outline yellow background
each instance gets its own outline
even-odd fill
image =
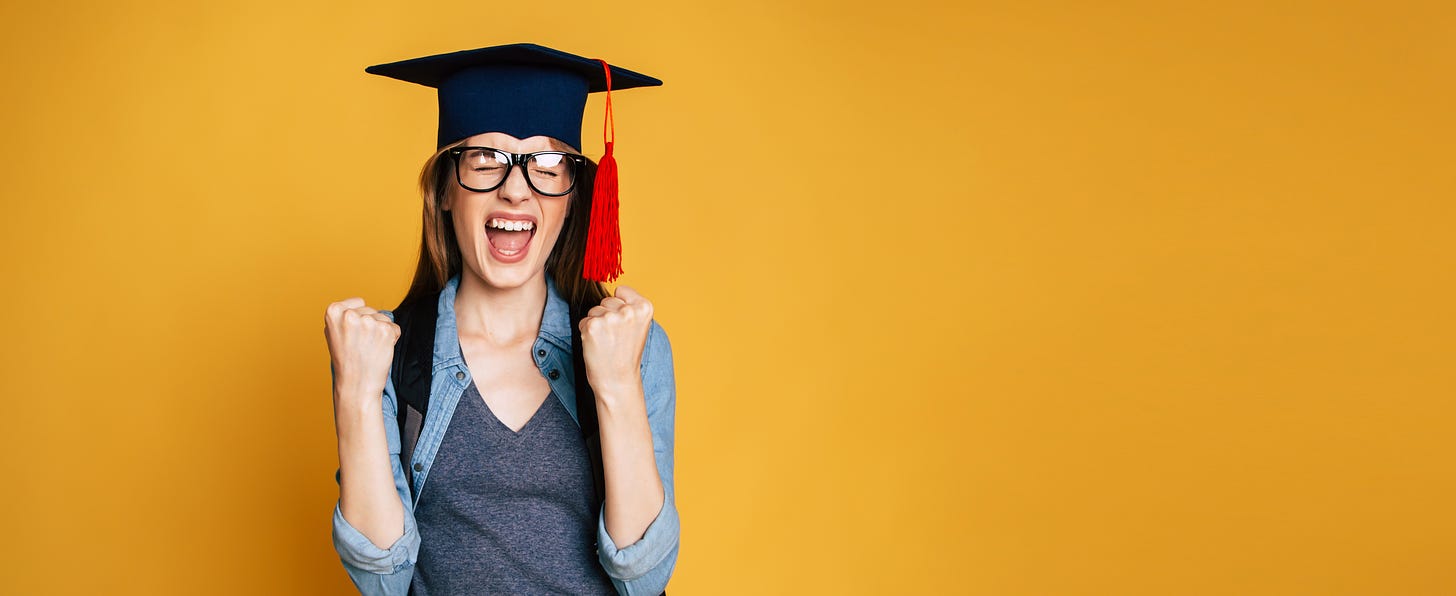
[[[404,293],[418,250],[417,172],[436,140],[433,90],[363,73],[368,64],[500,43],[535,41],[662,77],[666,86],[614,94],[623,190],[624,282],[650,298],[674,345],[677,376],[677,492],[684,533],[670,593],[1261,594],[1449,594],[1456,590],[1453,449],[1453,98],[1456,14],[1447,3],[919,3],[338,2],[8,3],[0,10],[0,155],[4,408],[7,444],[0,591],[7,594],[349,594],[351,587],[329,542],[336,456],[322,315],[328,302],[356,295],[389,309]],[[600,156],[600,96],[586,110],[586,153]]]

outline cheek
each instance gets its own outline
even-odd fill
[[[566,223],[565,215],[568,211],[564,205],[553,210],[546,211],[543,215],[548,219],[552,228],[554,234],[559,235],[563,234]],[[576,216],[573,213],[573,218]]]
[[[464,236],[468,235],[473,236],[477,226],[472,223],[479,221],[478,213],[471,211],[469,201],[462,201],[457,197],[451,202],[452,208],[449,212],[451,216],[453,226],[458,236]]]
[[[544,249],[543,257],[547,251],[554,251],[561,239],[565,234],[565,225],[564,212],[559,209],[555,211],[545,210],[542,214],[546,220],[545,223],[547,236],[543,237],[537,237],[536,240],[543,241],[540,246]]]
[[[466,214],[457,209],[450,211],[452,218],[452,225],[457,237],[463,240],[473,237],[473,230],[474,226],[469,223],[473,220]]]

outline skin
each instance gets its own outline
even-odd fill
[[[549,197],[532,192],[519,168],[515,168],[501,188],[481,194],[452,184],[441,207],[450,211],[464,267],[455,301],[460,345],[467,364],[488,407],[505,426],[520,431],[550,393],[549,383],[534,363],[530,349],[538,334],[547,296],[545,264],[570,210],[570,197]],[[588,381],[595,391],[605,477],[604,524],[614,544],[620,549],[638,541],[661,509],[665,496],[656,467],[640,373],[641,356],[652,319],[652,303],[628,286],[622,286],[589,311],[579,325]],[[381,398],[400,328],[357,296],[330,304],[326,310],[325,332],[335,373],[334,400],[340,459],[340,508],[344,518],[380,548],[389,548],[403,533],[403,508],[395,492],[383,425]],[[538,226],[523,260],[504,264],[492,256],[485,231],[487,214],[497,210],[535,215]],[[472,136],[465,144],[493,147],[515,153],[574,149],[549,137],[518,138],[495,132]]]

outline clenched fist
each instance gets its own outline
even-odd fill
[[[366,305],[362,298],[354,297],[329,304],[326,310],[324,330],[334,370],[334,392],[336,397],[347,396],[377,400],[381,398],[392,361],[394,345],[401,333],[400,328],[389,317]]]
[[[583,347],[583,355],[588,381],[598,395],[622,395],[641,386],[640,368],[641,357],[650,328],[653,312],[653,305],[629,286],[617,286],[615,295],[604,298],[600,304],[590,309],[579,323]]]

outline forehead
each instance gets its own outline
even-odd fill
[[[524,153],[536,151],[561,150],[575,152],[574,148],[552,137],[540,135],[520,139],[502,132],[486,132],[468,137],[464,144],[474,146],[487,146],[515,153]]]

